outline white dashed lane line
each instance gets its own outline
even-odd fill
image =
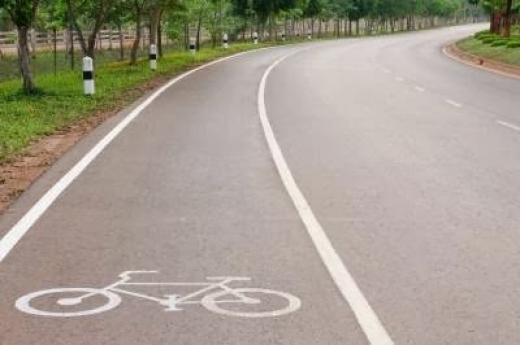
[[[498,120],[497,119],[496,123],[501,125],[507,127],[516,131],[520,131],[520,126],[517,126],[510,123]]]
[[[456,102],[449,99],[447,99],[446,102],[451,105],[458,108],[462,107],[462,104]]]

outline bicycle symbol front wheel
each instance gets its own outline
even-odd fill
[[[234,316],[252,318],[273,317],[288,314],[297,310],[301,307],[301,302],[299,298],[291,294],[273,290],[254,288],[238,288],[231,291],[226,290],[206,295],[201,301],[202,305],[208,310],[217,313],[229,316]],[[240,304],[240,306],[253,305],[259,305],[266,302],[265,297],[282,299],[285,305],[282,309],[255,311],[239,311],[223,308],[224,305],[228,306]],[[237,298],[237,296],[243,296],[250,300],[256,300],[259,302],[253,303],[237,300],[227,301],[219,300],[220,298],[230,296]]]
[[[121,297],[115,293],[101,289],[85,288],[57,288],[34,292],[23,296],[18,299],[15,304],[16,308],[21,311],[29,314],[52,317],[73,317],[93,315],[108,311],[118,306],[121,302]],[[39,297],[41,302],[44,298],[50,298],[53,297],[61,297],[56,300],[54,306],[60,306],[60,310],[71,306],[75,311],[54,311],[44,310],[31,306],[31,302],[36,302]],[[84,300],[92,299],[95,296],[105,298],[101,306],[83,310],[79,309],[78,307],[86,306]]]

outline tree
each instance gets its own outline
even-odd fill
[[[310,24],[311,30],[311,34],[313,37],[314,33],[314,22],[317,16],[321,13],[323,9],[323,5],[320,0],[309,0],[307,4],[307,6],[304,13],[307,16],[311,19],[311,26]]]
[[[96,39],[98,34],[106,20],[116,1],[117,0],[91,0],[87,1],[83,0],[65,0],[70,17],[74,27],[78,33],[78,37],[83,54],[86,56],[94,57]],[[82,27],[80,24],[80,18],[90,30],[90,33],[86,41],[83,32]]]
[[[39,2],[39,0],[0,0],[0,8],[2,8],[8,13],[10,18],[16,27],[18,35],[18,54],[19,64],[23,82],[23,89],[30,94],[36,92],[36,86],[33,79],[30,63],[30,57],[28,45],[28,32],[35,20]]]
[[[269,39],[274,41],[275,37],[274,31],[275,29],[275,16],[281,12],[281,11],[290,9],[295,6],[295,0],[258,0],[254,2],[254,9],[257,14],[259,19],[261,23],[265,23],[269,18]]]
[[[135,24],[136,35],[132,47],[130,57],[130,64],[133,65],[137,64],[137,56],[142,34],[142,28],[141,26],[142,22],[142,18],[146,3],[146,0],[130,0],[129,5],[132,11],[133,17]]]

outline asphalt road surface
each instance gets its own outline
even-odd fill
[[[172,84],[143,107],[138,104],[106,122],[75,147],[21,197],[0,220],[0,344],[520,344],[520,111],[520,81],[466,66],[442,55],[443,44],[478,31],[482,26],[465,26],[384,37],[343,40],[282,47],[245,54],[207,66]],[[245,277],[251,280],[237,280],[225,277]]]

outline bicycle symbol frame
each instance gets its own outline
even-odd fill
[[[18,298],[15,304],[16,308],[22,312],[34,315],[52,317],[72,317],[87,316],[102,313],[118,307],[122,301],[121,294],[156,302],[166,307],[165,311],[182,311],[181,305],[201,305],[210,311],[223,315],[252,318],[273,317],[291,313],[301,308],[301,299],[291,294],[273,290],[257,288],[233,288],[226,285],[235,281],[251,281],[249,277],[218,276],[206,278],[209,282],[182,283],[166,282],[162,283],[150,282],[131,282],[132,275],[139,274],[156,274],[160,271],[124,271],[119,276],[120,280],[102,288],[56,288],[33,292]],[[42,310],[31,306],[31,300],[45,296],[69,293],[77,294],[82,293],[79,297],[65,297],[57,299],[56,303],[63,307],[81,305],[85,299],[95,296],[103,296],[107,301],[101,306],[91,309],[67,312]],[[287,306],[281,309],[266,311],[239,311],[226,309],[222,305],[232,304],[255,305],[261,304],[262,300],[246,296],[249,294],[268,295],[284,299]],[[133,287],[161,286],[197,286],[201,289],[183,296],[175,294],[165,295],[164,299],[128,290],[122,287]]]

